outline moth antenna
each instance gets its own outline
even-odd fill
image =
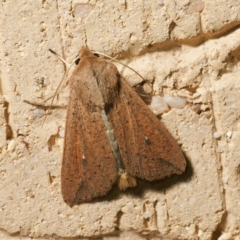
[[[98,54],[108,58],[114,61],[119,63],[133,71],[135,73],[141,78],[145,81],[146,79],[137,72],[137,71],[125,64],[120,61],[116,60],[118,59],[113,58],[108,55],[106,55],[100,52],[96,52],[94,51],[95,54]]]
[[[64,63],[66,63],[64,64],[68,67],[66,68],[69,68],[71,64],[70,64],[57,53],[53,50],[52,49],[48,49],[51,53],[55,55]]]
[[[62,90],[63,87],[61,87],[62,84],[68,74],[70,70],[70,69],[75,62],[78,58],[77,56],[74,60],[73,60],[71,64],[70,64],[64,60],[61,56],[54,51],[50,49],[48,50],[55,55],[66,65],[67,69],[67,70],[64,74],[54,94],[54,95],[45,100],[46,101],[52,98],[52,100],[49,107],[48,106],[47,112],[50,110],[53,104],[53,102],[56,96],[60,90]],[[41,126],[43,126],[43,124],[44,124],[47,117],[47,114],[46,114],[44,118]]]

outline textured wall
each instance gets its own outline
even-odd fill
[[[74,237],[108,239],[209,239],[240,239],[240,153],[237,147],[240,140],[240,112],[239,108],[240,94],[240,30],[238,26],[240,21],[240,1],[232,0],[147,0],[135,1],[125,0],[75,1],[52,0],[40,1],[2,1],[0,8],[1,27],[0,32],[0,65],[1,77],[0,102],[0,239],[23,239],[52,237],[57,239]],[[137,188],[122,192],[116,188],[102,200],[69,208],[62,200],[60,182],[61,157],[63,145],[63,132],[64,128],[68,89],[63,90],[54,104],[63,108],[53,108],[42,127],[44,108],[40,106],[36,108],[22,100],[39,102],[53,95],[65,71],[63,64],[47,51],[52,48],[70,62],[74,59],[81,47],[87,45],[91,49],[118,57],[153,83],[153,88],[156,95],[171,95],[185,97],[189,103],[181,111],[173,109],[162,115],[161,119],[178,142],[188,159],[188,168],[184,175],[153,183],[140,181]],[[121,74],[133,85],[141,81],[137,75],[120,67]],[[222,134],[219,138],[213,138],[216,131]]]

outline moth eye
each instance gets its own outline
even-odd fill
[[[99,57],[99,54],[95,53],[94,52],[94,56]]]
[[[75,60],[75,64],[78,65],[80,61],[80,58],[78,58]]]

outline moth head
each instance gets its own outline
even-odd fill
[[[75,64],[78,65],[81,59],[82,60],[84,58],[95,57],[99,57],[99,56],[96,52],[95,54],[93,50],[92,52],[89,48],[85,47],[82,47],[80,51],[79,55],[76,56]]]
[[[79,54],[79,58],[82,59],[86,57],[93,57],[94,55],[95,54],[86,47],[82,47]]]
[[[78,65],[81,59],[79,55],[77,55],[75,59],[77,59],[75,61],[75,65]],[[99,57],[99,54],[92,52],[95,57]]]

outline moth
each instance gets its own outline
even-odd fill
[[[115,65],[103,59],[96,56],[87,47],[83,47],[80,51],[78,64],[73,72],[69,81],[70,87],[70,93],[66,119],[64,147],[61,174],[61,183],[63,199],[70,206],[90,201],[94,198],[104,196],[112,189],[113,185],[117,182],[121,190],[136,186],[136,177],[150,181],[162,179],[173,174],[181,174],[185,171],[186,165],[185,159],[177,143],[161,122],[157,118],[143,101],[124,79],[119,73]]]

